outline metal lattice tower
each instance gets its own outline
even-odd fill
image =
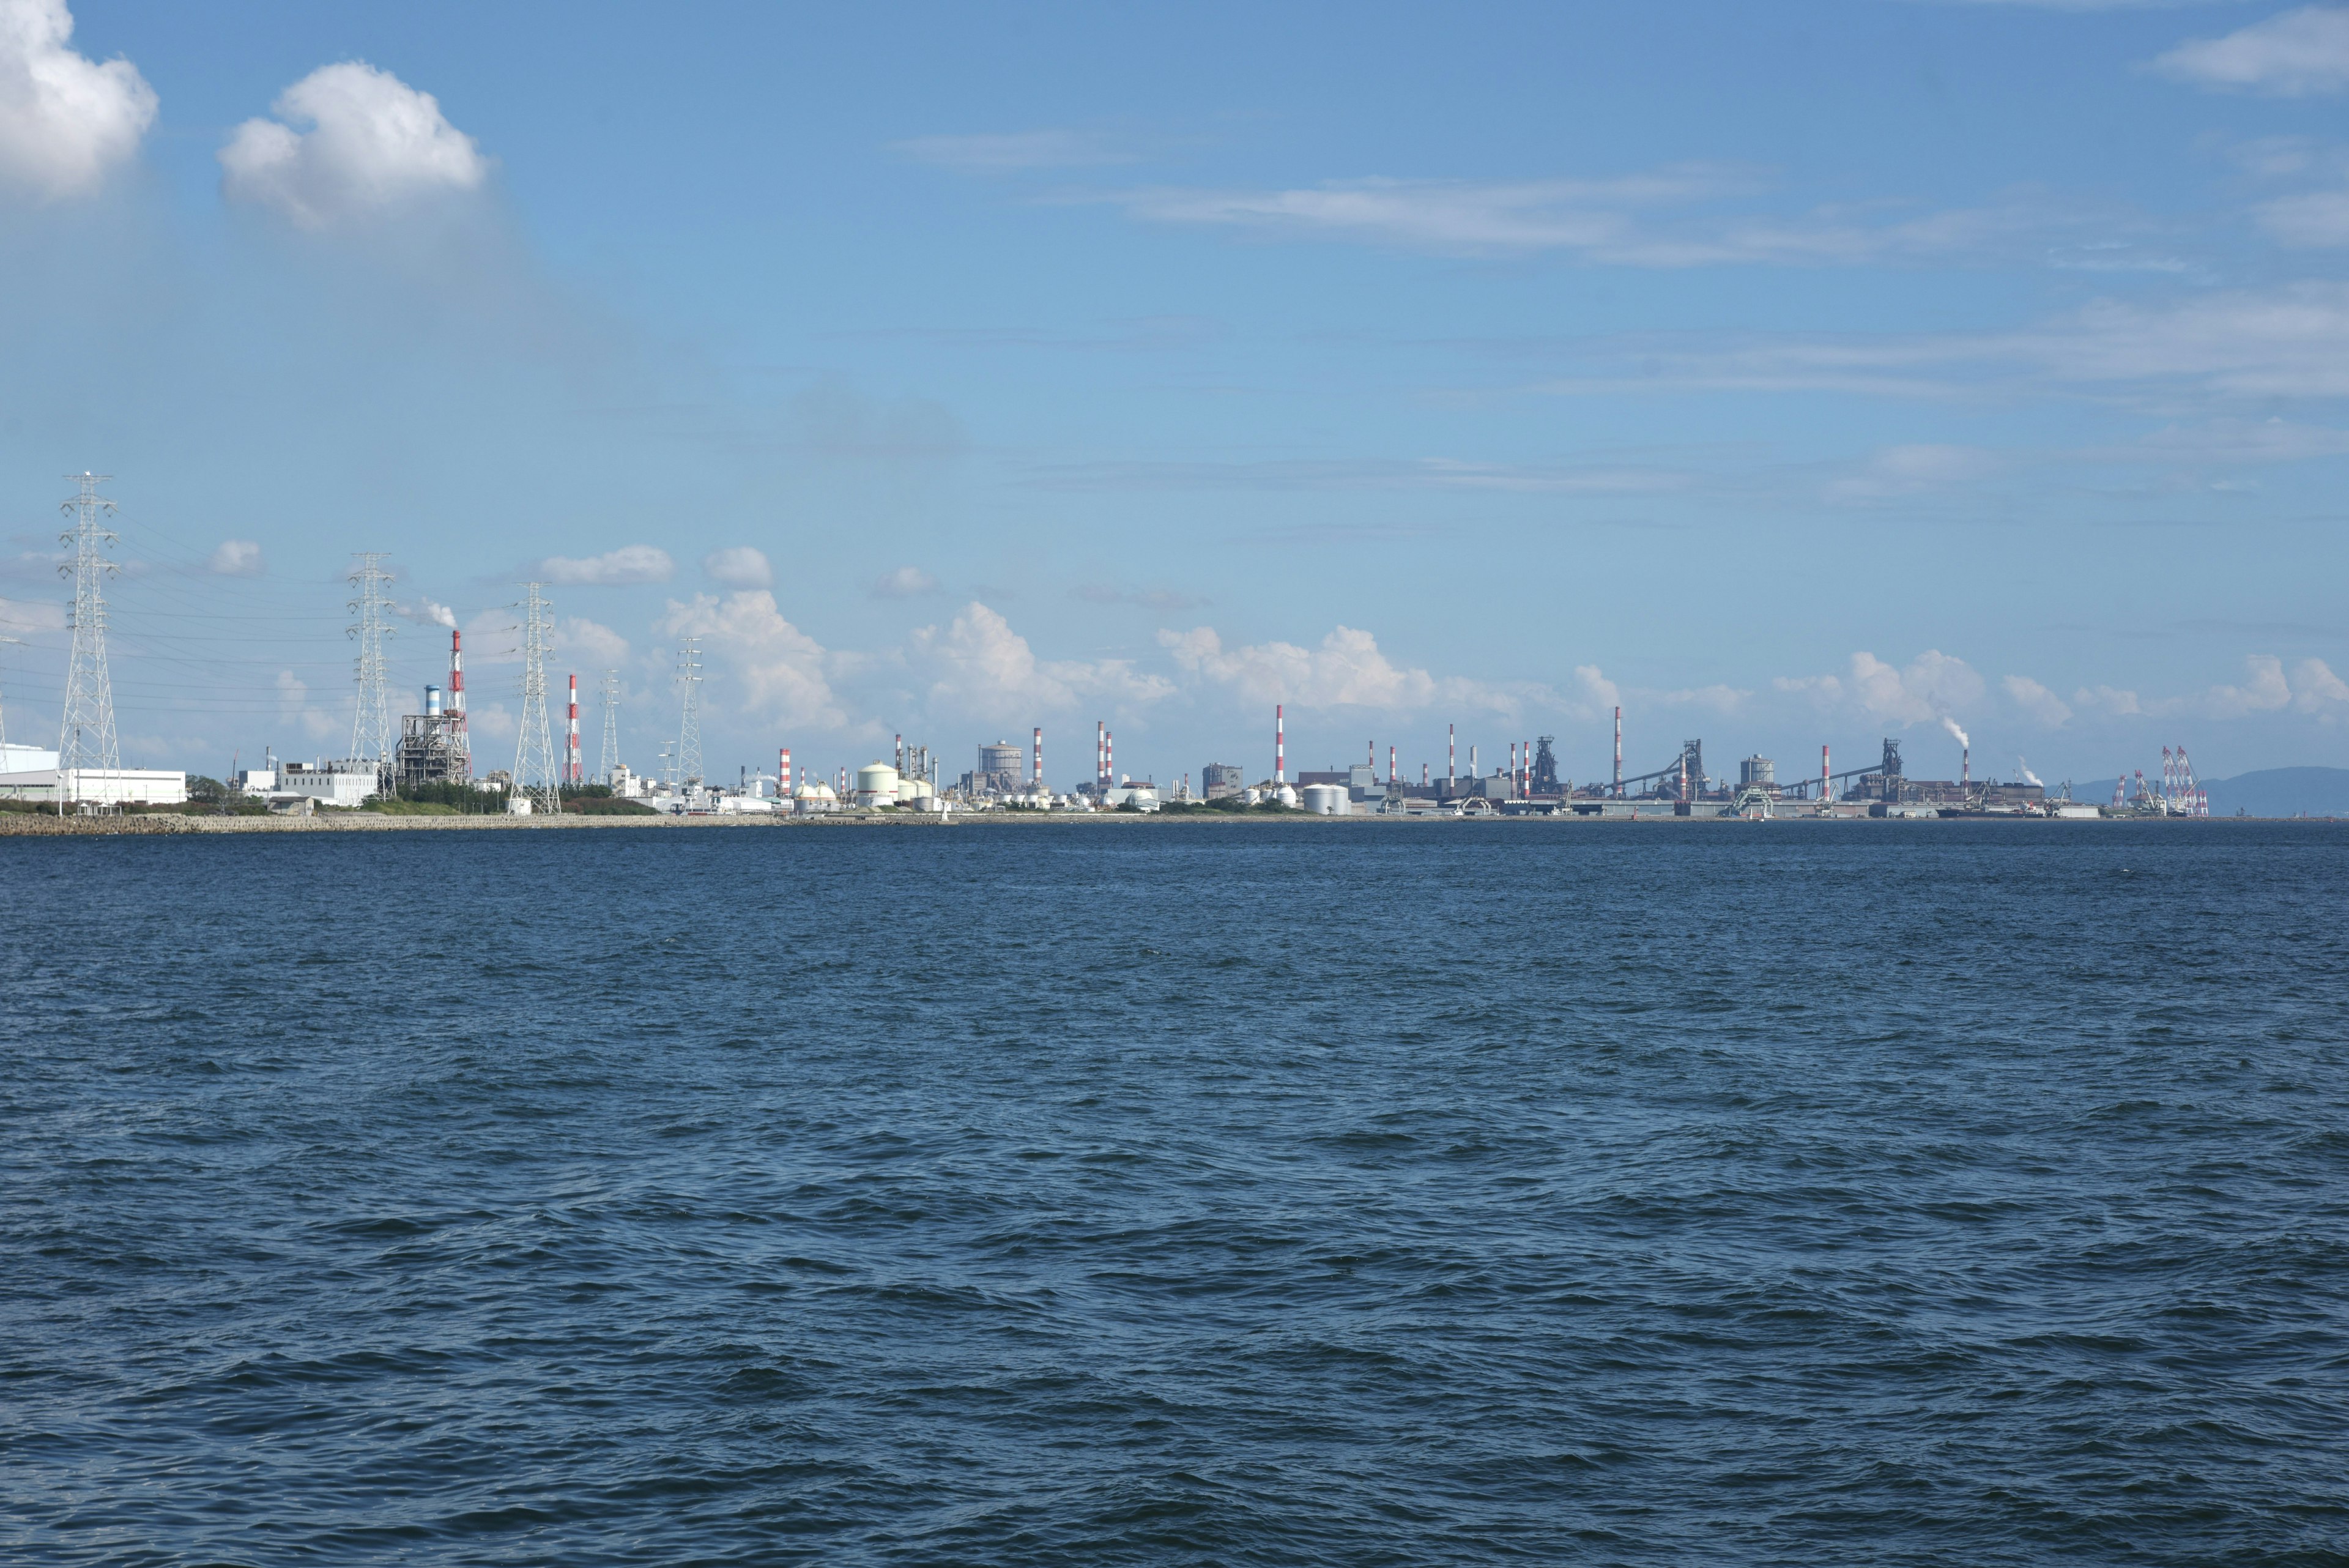
[[[601,684],[602,708],[602,730],[600,768],[601,780],[607,788],[612,784],[619,762],[616,722],[620,698],[619,672],[616,670],[606,670]]]
[[[698,688],[701,681],[698,638],[688,639],[678,659],[678,680],[682,688],[680,729],[676,757],[678,781],[685,788],[701,783],[703,776],[698,707]]]
[[[520,732],[513,776],[513,790],[532,800],[533,812],[560,813],[560,785],[547,710],[545,665],[551,639],[551,607],[542,594],[543,583],[526,583],[523,633],[524,669]]]
[[[389,763],[392,741],[392,722],[388,665],[382,640],[392,633],[386,613],[389,607],[385,588],[392,577],[380,566],[383,552],[360,553],[358,565],[347,577],[358,594],[347,604],[357,619],[346,631],[360,644],[356,664],[357,696],[350,755],[354,760],[373,760],[380,769]]]
[[[60,542],[74,546],[75,560],[59,567],[60,575],[70,573],[76,581],[71,621],[72,639],[58,750],[60,769],[119,769],[119,755],[105,646],[106,612],[102,595],[102,578],[119,570],[103,553],[118,536],[99,524],[100,514],[114,514],[115,504],[97,494],[97,486],[110,478],[86,472],[70,477],[80,485],[78,499],[63,504],[62,510],[76,520],[73,527],[60,535]]]

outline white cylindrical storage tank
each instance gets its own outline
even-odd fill
[[[1272,799],[1278,805],[1288,807],[1297,807],[1300,801],[1296,792],[1288,784],[1282,783],[1272,792]]]
[[[1302,807],[1310,814],[1330,815],[1347,814],[1349,809],[1349,791],[1342,786],[1322,784],[1307,784],[1302,791]]]
[[[876,761],[858,769],[855,777],[855,804],[860,806],[895,805],[898,798],[900,777],[893,765]]]

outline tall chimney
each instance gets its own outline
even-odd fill
[[[1041,755],[1041,731],[1040,726],[1033,729],[1032,762],[1032,785],[1041,786],[1044,775]]]
[[[1447,785],[1456,781],[1456,725],[1447,724]]]
[[[1285,783],[1285,725],[1284,704],[1276,703],[1276,768],[1275,782],[1277,786]]]
[[[576,676],[574,672],[569,677],[567,753],[567,765],[568,782],[575,786],[582,783]]]
[[[1614,793],[1619,798],[1622,793],[1622,710],[1619,704],[1614,710],[1614,748],[1613,773]]]
[[[1831,796],[1831,780],[1828,745],[1822,743],[1821,802],[1826,802]]]
[[[792,792],[792,753],[788,747],[779,748],[778,799],[790,799]]]

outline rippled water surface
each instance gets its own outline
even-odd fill
[[[2277,825],[1165,825],[366,834],[0,842],[0,1559],[44,1563],[2319,1563],[2349,1554],[2349,831]]]

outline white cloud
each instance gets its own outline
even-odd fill
[[[2073,716],[2073,710],[2053,691],[2036,680],[2023,676],[2010,675],[2004,678],[2002,685],[2009,698],[2036,722],[2050,728],[2061,726]]]
[[[1806,694],[1826,707],[1849,707],[1881,722],[1902,724],[1936,722],[1981,701],[1987,690],[1981,677],[1961,659],[1930,649],[1905,668],[1889,665],[1867,650],[1854,653],[1844,675],[1775,679],[1773,686],[1782,692]]]
[[[1006,723],[1041,711],[1064,710],[1085,699],[1133,706],[1152,703],[1174,695],[1175,688],[1162,677],[1135,672],[1130,660],[1042,661],[999,612],[974,600],[944,628],[933,625],[916,631],[909,645],[908,665],[929,679],[928,699],[936,711]]]
[[[591,557],[549,556],[541,561],[533,570],[544,580],[554,584],[577,586],[617,586],[666,582],[675,575],[675,562],[666,550],[647,545],[630,545]]]
[[[738,588],[761,588],[773,587],[773,572],[768,557],[755,547],[743,545],[722,548],[705,556],[701,564],[705,575],[721,586]]]
[[[893,142],[894,150],[916,161],[964,173],[992,174],[1038,169],[1092,167],[1133,161],[1133,157],[1098,134],[1069,130],[1046,130],[1024,132],[926,136]]]
[[[2076,689],[2072,701],[2082,709],[2098,710],[2116,716],[2137,716],[2146,711],[2136,691],[2100,685],[2093,688],[2084,687]]]
[[[2305,248],[2342,247],[2349,244],[2349,192],[2323,191],[2269,201],[2254,210],[2261,226],[2282,244]]]
[[[1605,677],[1598,666],[1577,666],[1574,671],[1577,691],[1588,708],[1608,714],[1611,719],[1611,711],[1622,703],[1622,696],[1616,683]]]
[[[908,598],[937,592],[939,586],[938,579],[931,574],[911,566],[904,566],[884,575],[869,587],[871,597],[885,598]]]
[[[2221,37],[2189,41],[2156,59],[2153,68],[2174,78],[2209,87],[2251,90],[2281,96],[2299,96],[2338,91],[2349,87],[2349,9],[2312,5],[2271,16]]]
[[[2291,705],[2293,697],[2280,659],[2267,655],[2253,655],[2244,660],[2251,678],[2242,685],[2218,685],[2201,693],[2148,705],[2147,711],[2159,715],[2179,715],[2224,720],[2283,710]]]
[[[321,67],[287,88],[272,108],[278,119],[252,119],[240,126],[219,155],[227,198],[274,209],[300,227],[314,229],[435,196],[475,191],[486,181],[490,166],[472,139],[449,124],[434,98],[364,62],[348,61]]]
[[[1994,455],[1976,449],[1940,444],[1901,444],[1882,449],[1874,455],[1860,472],[1831,483],[1826,490],[1830,499],[1847,502],[1866,502],[1946,487],[1985,475],[1996,467]]]
[[[1546,389],[1565,393],[1609,392],[1636,388],[1645,394],[1668,387],[1744,391],[1824,390],[1877,396],[1945,396],[2014,386],[2172,386],[2242,398],[2349,396],[2349,283],[2326,280],[2191,296],[2151,305],[2106,299],[2032,330],[1972,336],[1756,338],[1725,348],[1711,344],[1678,350],[1668,341],[1645,340],[1623,347],[1616,370],[1552,382]]]
[[[587,666],[596,669],[617,667],[626,660],[631,649],[628,640],[614,630],[588,618],[573,617],[557,623],[552,641],[553,650],[559,655],[576,655]]]
[[[746,589],[718,597],[698,593],[689,602],[670,601],[658,628],[673,637],[699,636],[710,668],[735,682],[744,712],[764,722],[832,729],[843,727],[847,721],[830,686],[826,670],[834,661],[823,648],[782,616],[771,591]]]
[[[207,561],[207,569],[215,574],[236,576],[258,576],[264,574],[266,567],[262,549],[256,542],[242,540],[222,541]]]
[[[1727,213],[1713,211],[1723,199],[1754,196],[1763,186],[1754,171],[1738,166],[1692,163],[1614,178],[1490,182],[1367,178],[1278,190],[1138,189],[1105,197],[1145,223],[1245,229],[1283,237],[1346,241],[1456,255],[1508,255],[1565,251],[1602,265],[1661,267],[1753,264],[1806,265],[1867,265],[1955,254],[2000,253],[2044,260],[2052,234],[2094,226],[2099,234],[2113,225],[2106,215],[2032,202],[1937,213],[1895,222],[1830,207],[1790,217]]]
[[[33,630],[63,630],[68,624],[65,607],[54,600],[24,601],[0,597],[0,631],[14,633]]]
[[[391,607],[395,613],[415,624],[453,629],[458,626],[452,608],[425,597],[420,596],[415,602],[395,601]]]
[[[1161,629],[1156,638],[1180,669],[1228,687],[1255,703],[1285,702],[1309,707],[1354,706],[1393,711],[1424,710],[1441,703],[1455,708],[1510,714],[1549,694],[1536,686],[1504,687],[1461,678],[1437,678],[1423,669],[1396,665],[1379,649],[1372,633],[1340,625],[1313,649],[1278,641],[1226,649],[1216,630],[1203,626],[1185,632]]]
[[[2296,711],[2333,718],[2349,711],[2349,684],[2334,674],[2323,661],[2307,658],[2295,666],[2292,673],[2293,704]]]
[[[0,0],[0,188],[14,188],[43,198],[58,199],[88,193],[99,186],[111,170],[130,159],[157,115],[158,97],[135,67],[120,57],[98,64],[67,47],[74,22],[64,0]]]

